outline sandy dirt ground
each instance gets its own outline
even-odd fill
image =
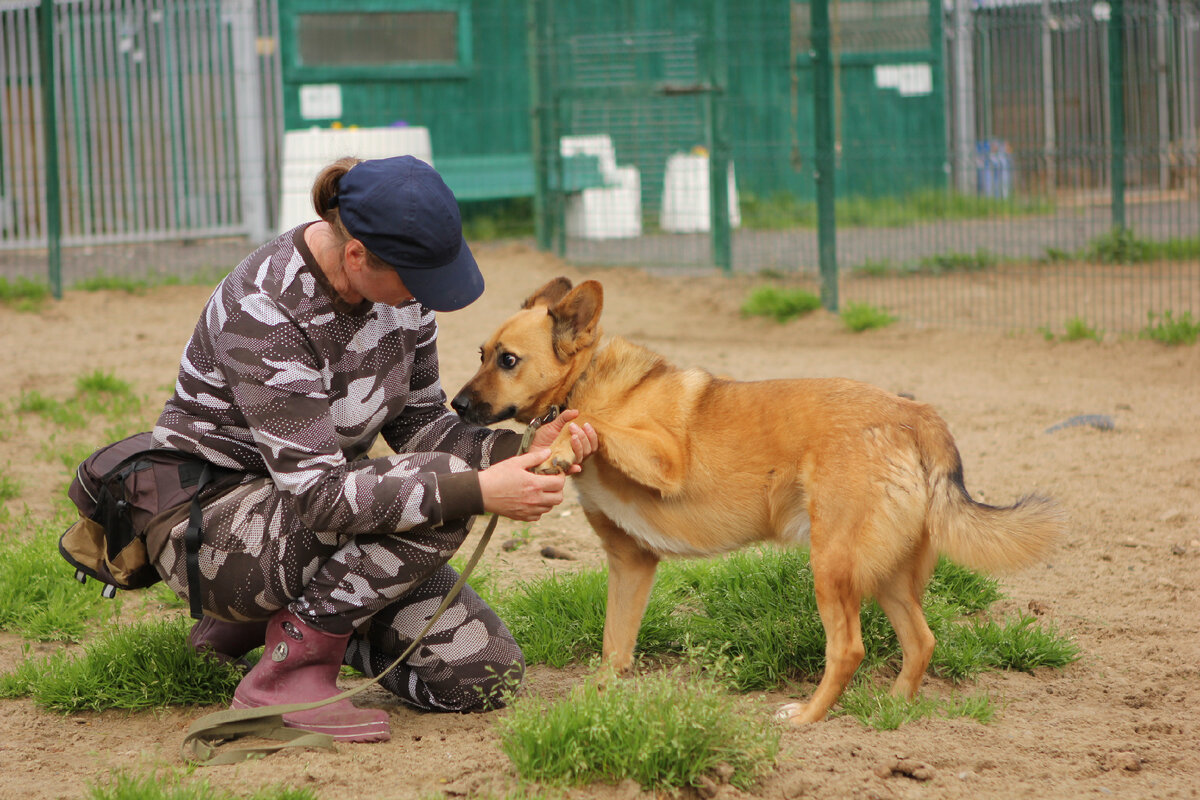
[[[479,343],[535,287],[554,275],[601,278],[606,287],[606,330],[655,348],[674,362],[744,379],[796,376],[847,376],[913,395],[938,407],[958,439],[971,492],[985,502],[1004,504],[1033,489],[1055,495],[1071,513],[1070,533],[1046,562],[1002,579],[1001,615],[1031,609],[1078,643],[1083,657],[1065,670],[985,674],[964,690],[989,693],[998,712],[993,722],[929,719],[880,733],[848,717],[784,732],[776,769],[749,794],[721,785],[721,798],[1194,798],[1200,790],[1200,346],[1173,348],[1131,338],[1075,342],[1047,341],[1041,335],[916,326],[902,321],[885,329],[854,335],[824,311],[786,325],[741,317],[738,311],[754,277],[655,277],[632,269],[580,271],[516,244],[479,249],[489,289],[471,309],[441,316],[443,383],[451,395],[474,371]],[[180,352],[210,291],[206,288],[168,287],[140,294],[75,292],[31,314],[0,307],[0,465],[22,483],[15,510],[47,515],[67,476],[46,454],[56,446],[38,420],[12,411],[22,391],[66,398],[80,375],[98,367],[129,381],[146,397],[149,422],[172,385]],[[212,785],[241,795],[281,782],[313,789],[319,798],[523,797],[539,791],[520,783],[498,744],[493,715],[416,714],[378,693],[365,701],[390,710],[392,741],[275,755],[260,761],[199,771]],[[0,700],[0,797],[33,800],[80,797],[112,770],[183,770],[178,748],[188,725],[211,708],[63,716],[43,711],[27,700]],[[508,552],[499,547],[518,527],[504,522],[485,559],[499,582],[601,566],[600,549],[571,498],[532,528],[528,545]],[[586,678],[586,667],[557,670],[535,665],[524,690],[557,696]],[[646,796],[634,784],[613,782],[565,790],[566,797],[600,800]],[[1048,427],[1079,414],[1108,414],[1115,430],[1071,427],[1047,434]],[[899,755],[927,764],[926,780],[878,773]],[[0,632],[0,670],[9,670],[22,659],[22,640]],[[813,684],[801,683],[770,696],[773,703],[806,696]],[[574,553],[575,560],[546,560],[539,553],[548,544]],[[944,694],[954,687],[927,677],[924,691]],[[993,292],[1017,290],[996,280]]]

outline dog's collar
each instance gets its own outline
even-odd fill
[[[558,416],[561,410],[558,405],[552,405],[548,411],[542,416],[534,418],[529,424],[522,438],[520,452],[527,452],[532,442],[533,437],[536,432],[541,426],[553,422]]]

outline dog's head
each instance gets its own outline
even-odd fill
[[[599,282],[588,280],[575,287],[563,276],[549,282],[524,301],[521,310],[506,321],[481,347],[481,367],[453,399],[450,406],[466,421],[484,425],[510,419],[526,423],[545,412],[553,405],[563,405],[574,383],[583,372],[600,337],[599,317],[603,306],[603,292]]]

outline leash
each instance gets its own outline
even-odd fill
[[[408,658],[459,594],[484,552],[495,530],[499,516],[493,513],[487,527],[458,579],[422,630],[398,658],[370,681],[322,700],[244,709],[228,709],[208,714],[191,725],[181,745],[182,756],[185,761],[201,766],[235,763],[294,747],[333,749],[334,736],[287,727],[282,720],[285,714],[314,709],[352,697],[379,683],[388,673]],[[518,454],[526,453],[538,428],[554,420],[560,411],[555,405],[544,416],[534,419],[524,433]],[[221,750],[221,744],[248,736],[271,740],[275,743]]]

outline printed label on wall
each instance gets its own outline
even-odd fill
[[[874,71],[876,87],[883,89],[888,88],[898,90],[901,96],[916,96],[927,95],[932,92],[932,71],[930,65],[926,63],[890,65],[877,65]]]
[[[299,96],[301,118],[308,120],[331,119],[339,119],[342,115],[342,94],[340,84],[322,84],[320,85],[305,85],[300,87]]]

